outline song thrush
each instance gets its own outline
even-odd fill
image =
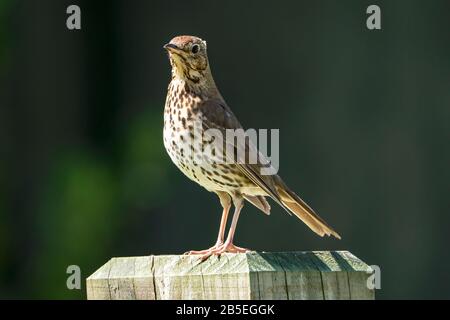
[[[233,245],[233,239],[240,212],[246,199],[266,214],[270,214],[270,207],[265,197],[270,197],[290,213],[293,213],[320,236],[331,235],[340,239],[339,235],[298,196],[290,190],[277,174],[263,175],[259,170],[269,162],[258,152],[258,163],[247,163],[227,156],[227,161],[220,161],[222,154],[216,155],[214,151],[223,153],[223,140],[209,154],[209,159],[202,159],[204,149],[213,139],[204,136],[207,130],[214,129],[225,136],[226,129],[242,129],[241,125],[220,94],[212,76],[208,59],[206,42],[195,36],[177,36],[164,46],[168,53],[172,69],[172,77],[168,89],[164,117],[164,145],[170,157],[177,167],[188,177],[219,197],[223,210],[217,241],[214,246],[206,250],[190,251],[189,254],[201,254],[205,259],[212,254],[219,254],[226,252],[245,252],[249,250]],[[232,141],[225,141],[225,145],[231,145],[236,153],[244,149],[244,155],[257,148],[247,138],[242,146]],[[227,238],[224,242],[228,213],[233,202],[235,209]],[[193,143],[196,134],[200,136],[200,144]]]

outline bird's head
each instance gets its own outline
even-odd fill
[[[209,75],[209,71],[206,42],[198,37],[192,36],[177,36],[163,47],[168,51],[170,62],[171,62],[173,75],[181,78],[181,79],[195,83],[199,83],[203,79]]]

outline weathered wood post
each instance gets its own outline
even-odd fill
[[[153,300],[176,299],[325,299],[374,299],[374,290],[367,287],[367,280],[373,271],[370,267],[347,251],[321,251],[319,252],[292,252],[266,253],[254,252],[243,254],[226,254],[219,258],[211,257],[203,263],[195,256],[173,255],[115,258],[110,260],[87,279],[87,299],[146,299]]]

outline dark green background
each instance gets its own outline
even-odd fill
[[[113,256],[173,254],[214,244],[221,211],[217,197],[186,179],[171,162],[162,144],[162,116],[170,69],[162,45],[178,34],[195,34],[207,40],[213,73],[224,97],[246,128],[280,128],[280,175],[301,195],[343,236],[343,240],[322,239],[274,204],[270,218],[246,205],[237,230],[237,244],[264,251],[344,249],[381,268],[382,289],[377,292],[377,298],[450,298],[449,208],[450,118],[450,1],[187,1],[0,1],[0,298],[85,298],[85,291],[70,291],[65,287],[67,265],[79,265],[85,278]],[[67,5],[79,4],[82,11],[82,31],[70,31],[65,27]],[[370,31],[365,27],[367,5],[378,4],[382,10],[382,31]]]

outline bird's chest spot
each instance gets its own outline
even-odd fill
[[[201,135],[202,126],[200,120],[202,115],[197,106],[202,102],[200,98],[188,92],[175,83],[170,85],[168,95],[166,102],[164,117],[164,129],[163,134],[165,147],[173,162],[184,172],[184,167],[188,167],[189,157],[194,157],[198,150],[194,149],[195,145],[192,141],[195,134]]]

